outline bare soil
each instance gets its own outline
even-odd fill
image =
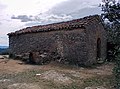
[[[1,55],[0,58],[0,89],[115,89],[114,86],[114,78],[113,73],[114,63],[106,63],[88,68],[79,67],[71,65],[66,65],[58,63],[52,62],[50,64],[44,65],[34,65],[26,64],[23,62],[19,60],[15,60],[7,58],[7,56]]]

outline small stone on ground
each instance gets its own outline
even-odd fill
[[[102,86],[97,86],[99,87],[87,87],[84,89],[106,89],[106,88]]]
[[[0,59],[4,59],[4,57],[0,55]]]

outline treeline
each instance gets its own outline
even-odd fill
[[[0,48],[0,55],[8,55],[9,53],[9,48]]]

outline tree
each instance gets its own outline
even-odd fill
[[[102,13],[103,19],[107,19],[106,18],[111,22],[120,23],[120,3],[117,2],[117,4],[115,0],[104,0],[101,2],[105,3],[102,5],[102,11],[104,11],[103,15]]]
[[[105,22],[106,23],[107,21],[107,24],[105,25],[107,29],[108,37],[108,41],[109,45],[107,46],[113,45],[111,46],[113,47],[109,48],[108,53],[109,55],[107,56],[112,55],[113,58],[111,59],[115,59],[116,63],[116,65],[114,69],[115,73],[116,80],[117,82],[116,81],[117,87],[117,89],[120,89],[120,3],[115,0],[104,0],[101,2],[103,2],[102,6],[101,4],[102,10],[104,13],[101,14],[101,16]]]

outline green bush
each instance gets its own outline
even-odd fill
[[[105,12],[101,15],[104,21],[106,22],[108,19],[108,23],[107,26],[104,27],[108,28],[106,30],[108,33],[108,43],[111,44],[107,46],[113,45],[111,46],[113,47],[109,47],[108,52],[107,50],[108,54],[108,58],[110,56],[112,56],[112,60],[115,60],[116,65],[114,69],[114,72],[116,80],[116,89],[120,89],[120,3],[115,0],[103,0],[103,3],[105,4],[101,5],[102,7],[102,11]]]

